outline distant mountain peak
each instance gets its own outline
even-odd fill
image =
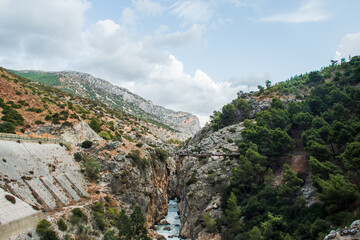
[[[179,139],[184,140],[189,137],[193,136],[196,132],[200,130],[200,126],[198,118],[194,115],[186,112],[178,111],[174,111],[158,105],[153,104],[150,100],[147,100],[138,95],[131,92],[128,89],[114,85],[103,79],[94,77],[91,74],[68,70],[56,72],[51,71],[25,70],[20,71],[13,71],[22,76],[38,82],[57,87],[68,92],[95,100],[104,102],[110,106],[121,109],[134,115],[158,122],[159,122],[177,131],[176,136]]]

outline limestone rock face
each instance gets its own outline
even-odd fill
[[[40,135],[44,134],[45,133],[61,138],[67,142],[75,145],[82,142],[86,140],[93,141],[99,141],[103,140],[94,130],[90,128],[88,124],[84,121],[82,121],[73,126],[73,125],[68,124],[63,124],[58,126],[54,125],[45,125],[41,126],[34,131],[35,134]]]
[[[181,190],[182,188],[179,208],[182,225],[180,235],[185,238],[197,239],[199,233],[203,231],[204,227],[201,223],[204,214],[209,213],[214,219],[223,217],[223,213],[220,207],[222,190],[229,184],[229,180],[232,174],[232,166],[236,166],[238,160],[220,156],[216,156],[205,159],[199,159],[195,157],[184,157],[181,159],[180,166],[182,175],[179,183]]]
[[[157,160],[155,164],[149,157],[148,163],[140,164],[131,158],[127,158],[123,151],[117,151],[120,153],[116,156],[112,157],[108,155],[97,155],[99,161],[102,166],[102,169],[107,173],[101,180],[108,184],[109,190],[120,203],[121,207],[127,209],[131,213],[136,205],[140,206],[145,217],[146,225],[151,226],[155,223],[163,218],[167,213],[168,193],[168,189],[176,189],[177,186],[169,187],[170,181],[173,186],[176,178],[176,170],[175,159],[170,156],[165,161]],[[108,148],[114,145],[107,143],[104,148]]]
[[[238,165],[238,159],[227,156],[213,156],[204,158],[200,158],[189,156],[183,156],[178,159],[179,183],[178,194],[180,198],[179,208],[182,225],[180,235],[185,238],[196,239],[220,239],[219,235],[208,234],[201,223],[203,220],[203,215],[207,213],[214,219],[221,218],[224,214],[220,207],[221,203],[221,197],[223,189],[230,184],[229,180],[232,175],[232,168]],[[242,139],[241,134],[243,127],[242,123],[229,126],[214,132],[209,127],[205,128],[195,136],[184,151],[192,151],[196,149],[206,153],[237,152],[237,147],[233,140]]]
[[[225,148],[233,152],[237,152],[237,147],[234,141],[237,140],[242,140],[241,131],[245,128],[241,122],[237,124],[231,125],[223,128],[218,131],[214,131],[208,126],[205,127],[194,136],[186,150],[191,150],[197,147],[201,149],[198,149],[205,152],[222,152]]]

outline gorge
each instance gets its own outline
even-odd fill
[[[353,57],[351,61],[299,76],[252,93],[239,92],[237,97],[211,116],[211,121],[186,142],[168,138],[174,131],[97,101],[91,100],[40,84],[36,84],[1,68],[1,97],[0,174],[1,200],[4,206],[11,206],[11,218],[0,218],[3,239],[41,238],[46,239],[164,239],[159,233],[164,233],[168,239],[286,239],[343,239],[359,237],[359,191],[358,159],[360,130],[359,119],[359,57]],[[1,216],[6,216],[7,209],[0,206]],[[29,224],[29,219],[42,220],[35,224]],[[24,214],[18,214],[17,208],[24,209]],[[161,230],[157,234],[154,230],[154,224]],[[12,230],[16,228],[23,230],[21,234]],[[173,225],[167,226],[159,224],[166,224],[165,220]]]

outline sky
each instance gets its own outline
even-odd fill
[[[0,0],[0,66],[11,69],[20,70],[30,69],[54,71],[71,70],[89,73],[96,77],[104,79],[120,87],[124,87],[156,104],[178,111],[186,111],[198,116],[202,125],[207,122],[211,114],[236,97],[236,92],[256,90],[258,85],[265,85],[265,81],[269,80],[273,83],[284,81],[292,76],[316,70],[328,65],[332,59],[348,58],[360,54],[360,0],[208,0],[38,0]]]

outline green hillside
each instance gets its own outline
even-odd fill
[[[211,125],[214,130],[243,120],[246,129],[242,131],[243,141],[237,140],[240,154],[239,168],[234,167],[230,186],[224,191],[223,206],[227,218],[217,220],[215,228],[208,228],[221,233],[224,239],[323,239],[330,229],[350,224],[354,220],[360,218],[359,192],[360,182],[360,87],[360,57],[353,57],[350,61],[332,65],[316,71],[294,77],[284,82],[278,83],[271,87],[268,81],[266,87],[259,86],[259,91],[254,93],[239,93],[237,98],[212,115]],[[272,98],[271,107],[256,114],[253,119],[249,119],[250,106],[249,97],[256,97],[260,100]],[[289,165],[295,151],[302,151],[308,170],[301,169],[296,175]],[[318,201],[307,204],[300,191],[301,187],[310,183],[316,188]],[[280,173],[280,181],[275,181],[275,174]],[[285,97],[292,99],[288,104],[284,104]],[[226,232],[219,229],[226,226]]]
[[[33,81],[39,82],[50,86],[59,86],[61,83],[59,79],[61,76],[60,74],[56,74],[41,72],[28,72],[12,71],[15,73],[20,76],[30,79]]]

